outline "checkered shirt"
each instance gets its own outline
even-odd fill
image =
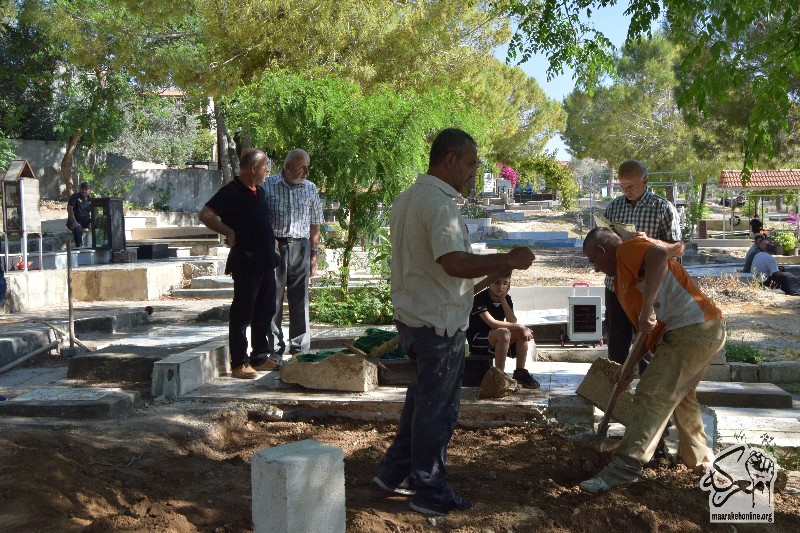
[[[270,177],[260,186],[264,187],[268,204],[272,226],[276,237],[283,238],[310,238],[310,226],[320,224],[324,221],[322,208],[316,185],[305,179],[301,184],[290,186],[283,180],[283,172]]]
[[[632,224],[636,225],[636,230],[645,232],[647,236],[664,241],[677,242],[682,239],[678,213],[674,205],[664,198],[646,190],[641,199],[634,205],[623,195],[616,197],[606,208],[605,217],[614,222]],[[605,285],[609,290],[614,291],[614,277],[606,276]]]

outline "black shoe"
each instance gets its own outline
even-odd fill
[[[538,389],[541,387],[538,381],[534,379],[527,369],[516,369],[513,373],[512,378],[525,388]]]
[[[469,509],[473,506],[471,501],[454,496],[454,499],[446,503],[417,503],[413,501],[410,502],[410,508],[415,511],[419,512],[423,514],[438,516],[446,516],[451,511],[464,511]]]
[[[413,477],[409,476],[398,485],[393,488],[384,483],[378,476],[375,476],[372,481],[383,490],[406,496],[412,496],[416,494],[415,481]]]

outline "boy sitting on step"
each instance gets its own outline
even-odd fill
[[[530,343],[534,342],[531,330],[522,324],[518,324],[513,311],[513,302],[508,294],[511,280],[510,272],[494,282],[486,289],[475,295],[466,335],[470,348],[471,355],[494,355],[496,368],[504,371],[506,356],[516,358],[516,369],[513,373],[513,378],[523,387],[537,389],[541,386],[524,367]]]

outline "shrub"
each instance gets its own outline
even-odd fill
[[[340,326],[349,326],[356,323],[375,325],[387,325],[392,323],[393,309],[389,283],[383,282],[373,287],[363,287],[351,288],[344,292],[338,287],[326,286],[316,288],[311,299],[310,308],[312,318],[316,321],[333,324]]]
[[[783,247],[784,251],[789,251],[795,248],[797,243],[797,239],[793,232],[787,231],[783,231],[779,232],[775,232],[776,234],[774,236],[776,244],[777,244]]]
[[[461,209],[461,213],[468,218],[476,219],[477,218],[489,218],[490,214],[484,209],[480,206],[476,204],[467,202]]]
[[[747,344],[743,342],[730,342],[725,344],[726,356],[728,361],[756,364],[763,362],[764,358],[761,352],[756,348],[749,344]]]

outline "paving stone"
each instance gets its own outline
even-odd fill
[[[555,418],[561,423],[567,425],[580,425],[591,426],[594,422],[594,405],[586,399],[577,395],[568,395],[564,396],[556,396],[549,399],[545,415],[549,418]]]
[[[729,364],[731,372],[731,381],[736,382],[757,383],[760,381],[759,376],[759,365],[757,364],[741,363],[735,362]]]
[[[123,312],[108,316],[83,318],[74,321],[75,333],[99,332],[104,333],[111,333],[141,325],[147,321],[147,314],[143,311],[131,311],[129,312]]]
[[[710,364],[707,368],[703,378],[704,381],[723,382],[731,382],[731,376],[730,367],[726,364]]]
[[[283,364],[280,370],[281,380],[287,383],[295,383],[310,389],[337,390],[359,392],[374,390],[378,385],[377,366],[360,356],[340,352],[318,362],[303,362],[291,361]]]
[[[613,374],[620,365],[607,359],[597,359],[591,366],[584,379],[579,386],[576,393],[585,398],[602,410],[606,409],[614,388]],[[632,418],[633,412],[633,403],[634,391],[630,388],[620,394],[612,413],[613,419],[626,426]]]
[[[762,383],[787,383],[800,382],[800,362],[790,361],[781,361],[779,362],[768,362],[759,364],[759,381]]]
[[[701,382],[696,389],[697,401],[704,405],[724,407],[742,407],[792,409],[792,397],[789,393],[770,383],[743,383]]]
[[[113,418],[121,416],[129,412],[131,408],[139,402],[139,393],[135,391],[127,391],[117,388],[43,388],[26,393],[4,402],[0,402],[0,414],[10,416],[71,418]]]
[[[132,249],[128,249],[124,250],[115,250],[112,255],[112,263],[132,263],[136,262],[137,258],[137,254],[136,250]]]

